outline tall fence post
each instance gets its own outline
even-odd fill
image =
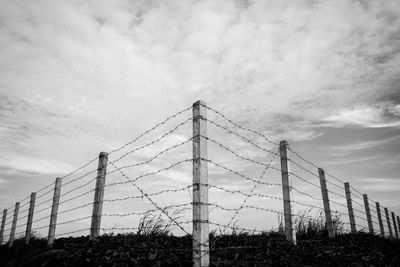
[[[52,246],[54,242],[54,238],[55,234],[57,217],[59,204],[60,193],[61,189],[61,185],[62,179],[60,178],[56,178],[54,191],[52,207],[50,219],[49,229],[48,236],[47,245],[51,247]]]
[[[0,246],[3,242],[4,236],[4,231],[5,225],[7,214],[7,209],[4,209],[3,211],[3,215],[1,224],[0,233]]]
[[[380,230],[380,235],[383,236],[385,235],[384,227],[383,225],[381,213],[380,206],[379,202],[374,203],[376,204],[376,208],[378,219]]]
[[[369,232],[370,234],[374,234],[373,223],[372,225],[372,220],[370,212],[369,203],[367,194],[363,194],[364,205],[366,213],[367,220]]]
[[[96,184],[94,198],[92,216],[91,223],[90,236],[90,240],[95,240],[99,236],[100,232],[101,219],[103,203],[104,191],[106,176],[106,172],[108,160],[108,153],[102,151],[99,156],[97,176],[96,179]]]
[[[25,243],[28,245],[30,241],[31,235],[32,224],[33,220],[34,210],[35,205],[36,193],[32,192],[31,194],[29,211],[28,212],[28,216],[26,230],[25,239]]]
[[[281,170],[282,182],[283,200],[284,210],[285,232],[286,238],[291,244],[296,244],[296,237],[295,230],[293,226],[292,217],[291,207],[290,192],[289,176],[288,151],[288,147],[289,145],[287,141],[280,141],[280,148]]]
[[[396,238],[399,239],[399,235],[398,228],[396,221],[395,215],[394,212],[391,212],[393,223],[394,230]]]
[[[10,235],[9,244],[10,249],[13,245],[15,234],[16,228],[18,217],[19,208],[20,204],[19,202],[16,202],[15,205],[13,219]]]
[[[392,232],[390,220],[389,213],[387,208],[384,208],[385,212],[386,219],[389,232],[389,236],[392,238],[393,237],[393,233]]]
[[[204,267],[209,266],[209,241],[208,206],[208,185],[207,142],[207,117],[205,103],[200,101],[198,101],[193,104],[193,267]]]
[[[329,200],[328,192],[326,182],[325,173],[323,169],[322,168],[318,168],[318,170],[320,182],[322,196],[324,209],[326,222],[328,232],[328,236],[331,238],[335,237],[335,233],[332,220],[330,205]]]
[[[346,182],[345,184],[344,182],[346,198],[348,210],[349,217],[351,229],[351,233],[356,233],[356,229],[355,222],[354,213],[352,203],[351,195],[350,186],[348,182]]]

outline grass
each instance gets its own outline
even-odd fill
[[[334,228],[338,236],[332,239],[328,238],[325,224],[321,214],[314,219],[309,218],[310,211],[303,211],[297,214],[295,222],[297,236],[299,241],[297,246],[292,245],[285,241],[282,224],[276,229],[257,234],[253,231],[243,231],[236,222],[229,234],[215,230],[210,233],[210,244],[212,249],[210,253],[211,266],[400,266],[400,241],[385,239],[377,236],[361,233],[353,235],[344,233],[343,226],[339,216],[334,216]],[[56,240],[53,248],[47,248],[45,239],[39,238],[34,238],[29,246],[24,245],[23,239],[16,240],[14,247],[0,246],[0,258],[1,266],[104,266],[192,266],[192,239],[190,235],[178,237],[171,234],[175,226],[172,221],[181,219],[181,211],[175,211],[172,220],[150,213],[145,215],[140,221],[136,233],[103,235],[93,242],[87,236],[70,238],[60,238]]]

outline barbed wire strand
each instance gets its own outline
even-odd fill
[[[252,194],[259,183],[258,182],[261,181],[266,173],[266,172],[270,167],[275,158],[276,155],[273,155],[267,165],[263,170],[263,171],[257,181],[253,186],[249,193],[250,194]],[[239,213],[240,209],[236,211],[235,211],[234,215],[231,217],[229,221],[227,226],[229,227]],[[242,203],[240,207],[244,207],[250,196],[246,196]],[[224,228],[223,233],[225,232],[226,228]]]
[[[269,150],[262,147],[256,144],[252,141],[246,137],[235,132],[220,124],[214,121],[207,118],[207,122],[208,122],[215,126],[224,130],[230,134],[232,134],[238,137],[239,137],[253,146],[265,152],[269,153],[273,153],[273,150]]]
[[[121,150],[137,141],[138,140],[145,135],[153,131],[166,123],[170,120],[187,111],[193,107],[191,106],[190,106],[174,114],[175,115],[170,116],[163,121],[157,124],[148,130],[139,135],[132,140],[120,147],[112,150],[109,152],[109,156],[110,155]]]
[[[150,172],[137,176],[134,179],[133,177],[133,182],[135,182],[142,178],[153,175],[157,174],[170,169],[181,164],[192,161],[192,159],[186,159],[174,163],[164,168],[156,170],[157,171]],[[128,180],[126,181],[116,182],[108,184],[105,184],[105,187],[109,187],[119,185],[128,184],[131,182]]]
[[[193,137],[179,143],[169,147],[161,151],[154,156],[149,159],[142,162],[137,163],[128,165],[126,165],[119,167],[120,170],[128,168],[135,167],[147,164],[151,162],[156,159],[163,154],[164,154],[174,149],[184,145],[191,141],[193,138]],[[111,174],[118,171],[119,170],[114,170],[108,173],[106,174]],[[117,161],[113,161],[114,164]]]
[[[236,123],[228,118],[223,114],[215,109],[212,108],[204,104],[200,104],[209,110],[217,114],[223,118],[234,126],[239,128],[243,130],[251,132],[263,138],[268,142],[275,145],[279,145],[278,143],[271,140],[263,134],[257,131],[253,130],[249,128],[244,127]]]
[[[132,186],[133,186],[138,190],[139,190],[141,194],[145,196],[151,203],[151,204],[165,214],[171,221],[172,222],[178,226],[185,234],[189,234],[183,227],[176,222],[176,219],[172,218],[167,212],[159,207],[150,197],[146,195],[144,191],[132,180],[121,170],[119,170],[122,176],[128,180]],[[109,163],[115,168],[118,169],[118,168],[113,162]]]

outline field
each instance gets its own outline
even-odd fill
[[[210,256],[211,260],[211,266],[400,266],[400,241],[386,239],[372,235],[362,233],[356,234],[344,234],[330,240],[323,235],[309,237],[304,236],[299,240],[297,246],[289,245],[277,231],[258,235],[242,233],[221,236],[211,235],[211,242],[213,249]],[[64,238],[56,240],[53,248],[48,248],[44,239],[35,238],[29,246],[24,245],[23,240],[17,240],[12,249],[5,246],[0,246],[0,258],[1,266],[41,266],[45,267],[58,266],[191,266],[191,246],[192,242],[190,236],[178,237],[160,233],[148,233],[144,234],[103,235],[94,242],[89,241],[88,237]]]

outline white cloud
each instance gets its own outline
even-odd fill
[[[388,102],[390,103],[378,103],[374,105],[367,105],[359,106],[349,109],[345,109],[341,110],[336,114],[330,116],[324,119],[326,122],[331,123],[337,126],[356,125],[364,127],[376,128],[385,127],[400,127],[400,117],[397,113],[398,105],[393,105],[395,104]]]
[[[399,38],[400,5],[398,0],[366,2],[344,0],[320,2],[310,1],[177,1],[70,1],[61,3],[48,0],[33,1],[3,0],[0,12],[0,93],[7,98],[0,98],[0,132],[3,164],[18,170],[48,173],[60,173],[71,170],[82,163],[131,139],[169,115],[201,99],[243,125],[259,130],[275,139],[287,138],[291,141],[311,140],[323,134],[318,126],[399,127],[398,80],[400,67]],[[258,155],[237,142],[237,147],[246,155]],[[186,179],[182,173],[177,172],[168,176],[179,180]],[[232,138],[221,136],[222,141],[235,145]],[[187,130],[177,134],[183,135],[192,133]],[[152,155],[154,150],[149,149],[145,155]],[[245,165],[236,165],[240,170]],[[190,109],[185,115],[190,116]]]
[[[77,168],[79,166],[76,166],[58,161],[53,159],[45,158],[36,158],[22,155],[18,156],[14,155],[5,159],[0,165],[2,167],[24,172],[29,172],[45,174],[65,174]]]

